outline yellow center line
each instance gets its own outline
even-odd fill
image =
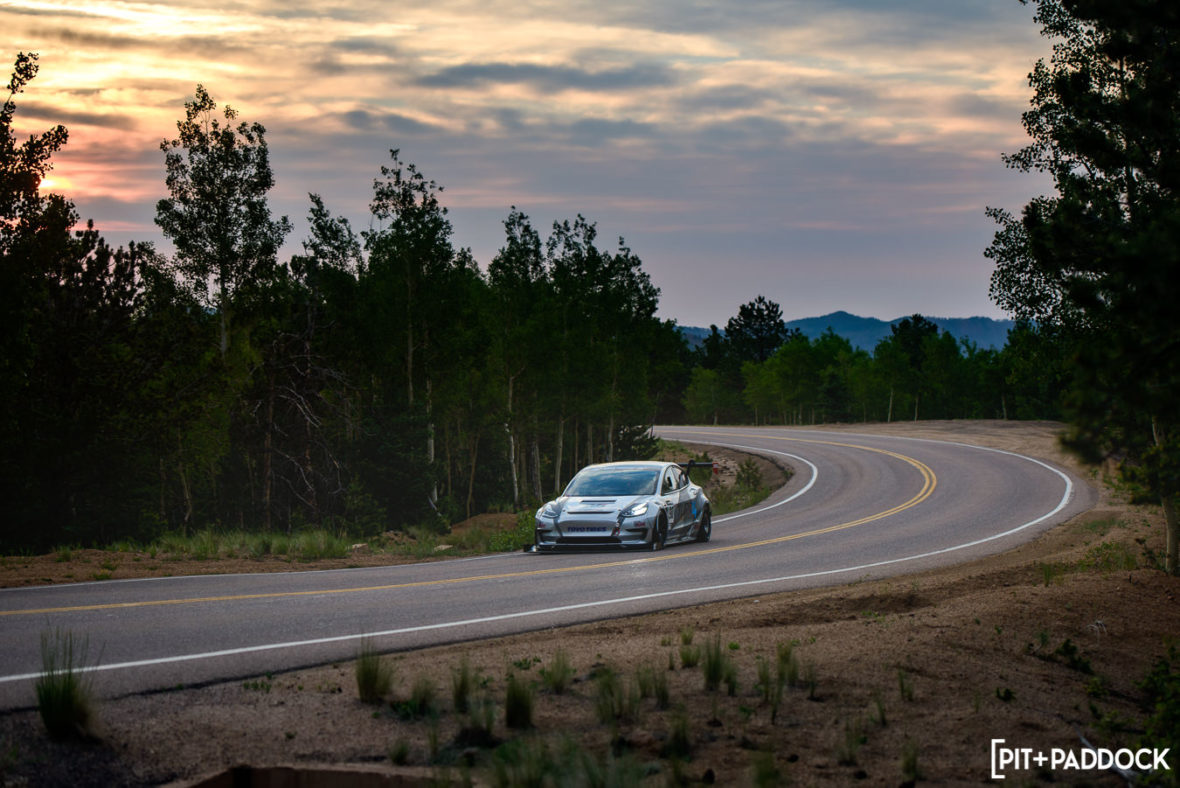
[[[848,522],[793,534],[727,546],[714,547],[689,553],[664,553],[654,556],[601,563],[585,566],[563,567],[461,577],[352,588],[277,592],[98,604],[36,609],[0,611],[0,617],[122,609],[307,596],[377,592],[403,589],[596,570],[661,561],[684,559],[780,543],[852,528],[889,517],[914,507],[930,497],[937,485],[937,477],[927,465],[911,457],[883,449],[854,444],[776,436],[759,436],[788,441],[827,445],[864,450],[881,454],[897,459],[916,468],[924,481],[916,496],[892,508]],[[705,434],[715,437],[751,437],[738,433],[722,433],[710,432]]]

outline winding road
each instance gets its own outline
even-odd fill
[[[33,682],[39,670],[41,633],[62,630],[88,637],[98,691],[106,696],[247,677],[354,658],[361,638],[369,637],[380,650],[404,650],[753,595],[918,571],[1007,550],[1093,506],[1095,492],[1069,473],[1042,460],[965,444],[821,430],[661,427],[660,436],[688,442],[716,444],[777,456],[797,470],[790,482],[757,507],[714,519],[713,541],[647,554],[507,554],[412,565],[319,572],[184,577],[0,590],[0,709],[33,706]]]

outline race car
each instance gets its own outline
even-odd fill
[[[688,471],[693,467],[713,467],[712,463],[678,463],[654,461],[599,463],[585,467],[574,476],[560,497],[545,504],[536,513],[535,550],[542,551],[570,548],[629,548],[659,550],[668,544],[692,541],[707,542],[711,536],[711,505],[702,488],[690,480]]]

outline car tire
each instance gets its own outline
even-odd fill
[[[665,545],[667,537],[667,523],[664,517],[661,515],[652,534],[652,539],[650,548],[653,552],[663,549]]]
[[[708,542],[711,537],[711,512],[707,507],[703,513],[697,530],[696,541],[703,543]]]

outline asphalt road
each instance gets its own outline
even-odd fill
[[[740,597],[912,572],[1007,550],[1094,505],[1094,491],[1075,477],[1042,461],[961,444],[834,432],[778,429],[665,427],[658,430],[666,438],[725,445],[778,455],[797,470],[790,483],[754,509],[716,518],[711,543],[676,546],[655,554],[508,554],[412,565],[319,572],[167,578],[0,590],[0,708],[34,706],[33,681],[40,668],[41,633],[66,630],[88,638],[97,691],[106,696],[247,677],[354,658],[364,636],[382,650],[404,650]]]

